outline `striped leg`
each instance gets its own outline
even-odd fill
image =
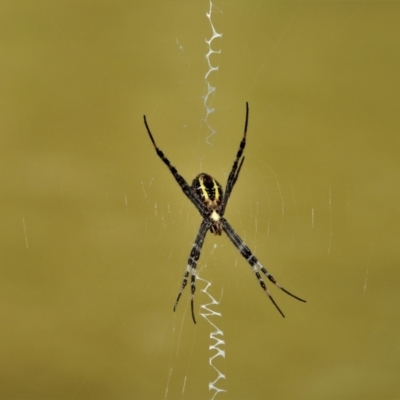
[[[246,145],[246,138],[248,122],[249,110],[248,104],[246,101],[246,116],[244,130],[244,134],[239,146],[239,150],[238,151],[233,165],[227,181],[224,198],[223,202],[223,206],[221,211],[221,215],[223,215],[227,205],[230,196],[234,186],[237,180],[242,166],[245,158],[241,158]]]
[[[221,221],[223,229],[226,233],[235,246],[240,252],[241,254],[251,266],[262,288],[268,296],[274,305],[283,317],[285,317],[283,313],[269,292],[264,281],[263,280],[259,271],[259,270],[275,285],[284,292],[289,295],[300,301],[305,302],[306,301],[294,295],[281,286],[270,273],[266,270],[252,253],[251,251],[243,241],[236,233],[226,219],[222,218]]]
[[[147,123],[146,116],[144,116],[144,123],[150,138],[152,142],[157,154],[160,158],[166,165],[169,169],[176,181],[179,185],[184,193],[195,206],[200,213],[202,215],[206,214],[206,208],[203,202],[198,197],[194,196],[192,192],[190,187],[184,178],[180,175],[175,167],[171,164],[169,160],[159,148],[158,148],[152,135],[149,127]]]
[[[182,285],[177,297],[174,307],[174,311],[175,311],[181,295],[187,284],[190,273],[191,277],[191,307],[192,317],[195,324],[196,322],[194,312],[194,296],[196,288],[195,286],[196,274],[196,270],[197,262],[200,256],[201,250],[204,240],[206,234],[208,230],[213,223],[208,220],[203,220],[196,238],[194,243],[189,257],[187,266],[182,283]]]

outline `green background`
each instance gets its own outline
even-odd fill
[[[207,78],[215,90],[208,103],[216,110],[206,118],[207,39],[211,38],[208,1],[0,1],[0,210],[2,217],[0,295],[0,399],[212,399],[208,384],[218,376],[209,363],[215,341],[209,336],[215,329],[200,315],[207,300],[204,281],[198,281],[195,303],[198,325],[192,324],[187,288],[175,313],[172,309],[201,218],[155,153],[142,122],[144,113],[160,148],[189,182],[200,172],[208,172],[224,185],[243,133],[246,100],[251,105],[246,160],[226,213],[228,220],[282,286],[308,301],[304,305],[268,285],[287,318],[283,320],[263,293],[244,259],[225,237],[207,236],[198,267],[201,278],[213,282],[209,292],[221,303],[213,308],[222,315],[211,319],[223,333],[225,357],[214,358],[214,365],[227,377],[218,381],[221,399],[400,399],[399,283],[400,125],[399,107],[400,81],[400,4],[396,2],[334,2],[216,1],[211,18],[217,32],[223,36],[212,41],[212,64],[220,68]]]

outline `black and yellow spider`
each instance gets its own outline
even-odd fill
[[[231,171],[229,175],[224,193],[220,184],[211,176],[205,173],[200,173],[193,181],[190,187],[186,181],[178,172],[161,150],[157,146],[144,115],[144,123],[157,154],[167,166],[184,193],[193,204],[199,212],[203,219],[189,257],[187,266],[179,293],[175,302],[174,311],[175,311],[179,300],[184,289],[187,285],[189,274],[191,274],[191,308],[193,321],[196,323],[194,312],[194,296],[195,292],[196,268],[197,262],[200,256],[201,250],[206,234],[208,230],[216,235],[221,235],[223,230],[242,255],[251,266],[262,288],[283,317],[285,316],[269,292],[261,276],[260,271],[274,284],[280,289],[289,295],[300,301],[304,302],[306,301],[294,295],[281,286],[275,279],[261,264],[223,216],[230,196],[234,186],[238,178],[244,159],[242,156],[246,143],[246,137],[248,122],[249,110],[248,103],[246,103],[246,115],[243,139],[242,139]]]

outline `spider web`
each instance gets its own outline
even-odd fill
[[[43,0],[35,2],[3,2],[0,13],[2,34],[1,123],[2,251],[1,308],[3,320],[0,342],[2,356],[0,398],[126,399],[131,398],[371,399],[399,398],[398,306],[399,302],[399,173],[398,48],[400,4],[393,2],[228,2],[219,0],[196,2],[56,2]],[[200,172],[210,173],[224,186],[243,134],[246,100],[251,107],[244,165],[224,215],[258,258],[284,287],[308,301],[304,305],[266,283],[287,318],[282,318],[260,288],[250,267],[225,236],[207,235],[199,262],[195,307],[197,325],[191,321],[190,291],[187,287],[174,314],[173,306],[201,219],[154,152],[142,122],[145,113],[157,143],[189,183]]]
[[[355,208],[368,185],[377,185],[376,179],[366,185],[357,173],[345,174],[365,159],[353,142],[361,143],[361,126],[351,134],[351,140],[345,139],[351,119],[331,124],[325,118],[329,105],[318,105],[317,96],[329,98],[335,90],[328,78],[329,51],[322,66],[309,46],[316,43],[323,49],[323,41],[308,33],[307,25],[318,26],[325,39],[339,34],[338,21],[349,28],[355,21],[355,10],[339,5],[327,7],[335,16],[325,29],[312,19],[312,15],[322,16],[328,10],[319,6],[297,2],[265,9],[260,3],[249,4],[239,9],[224,3],[213,2],[218,12],[208,15],[211,25],[211,37],[206,33],[206,94],[203,99],[206,110],[205,122],[198,115],[199,127],[183,122],[182,137],[174,139],[174,146],[187,148],[185,157],[174,156],[174,164],[192,177],[199,172],[208,172],[225,184],[243,130],[245,101],[250,101],[250,120],[244,167],[227,211],[227,218],[267,269],[288,289],[308,300],[306,305],[299,304],[270,287],[273,295],[286,314],[286,319],[282,320],[260,289],[245,261],[224,237],[216,239],[209,234],[198,265],[200,277],[206,279],[208,290],[224,293],[221,300],[211,312],[218,324],[211,332],[221,332],[221,342],[216,339],[207,346],[217,354],[217,369],[206,370],[206,327],[199,324],[188,333],[183,325],[179,325],[178,354],[170,360],[174,370],[168,380],[166,398],[174,398],[173,391],[182,388],[181,397],[204,398],[208,381],[227,391],[212,390],[209,397],[265,398],[265,390],[274,398],[321,398],[324,391],[317,382],[328,382],[327,391],[341,398],[367,395],[369,388],[379,393],[377,379],[366,387],[357,375],[369,376],[369,371],[361,371],[355,354],[346,357],[340,345],[366,353],[367,345],[356,346],[357,336],[367,328],[373,312],[359,322],[347,338],[345,332],[350,319],[372,301],[369,275],[377,268],[360,253],[358,260],[351,249],[367,246],[368,238],[352,237],[348,230],[356,213]],[[325,324],[334,323],[333,318],[338,324],[339,337],[326,334],[328,341],[318,340],[315,334]],[[325,367],[304,385],[304,368],[313,370],[316,361]],[[350,382],[350,378],[340,377],[341,372],[354,377],[349,394],[342,391],[333,382]],[[189,61],[182,87],[188,87],[196,67]],[[210,298],[198,290],[196,296],[199,313]],[[189,296],[186,292],[186,309],[177,311],[190,326]],[[196,91],[191,88],[187,103],[199,109]],[[183,45],[183,32],[176,32],[183,54],[189,54],[188,44]],[[189,248],[198,228],[194,226],[185,245]],[[260,383],[260,375],[254,371],[262,371],[268,378],[268,384]],[[184,245],[182,254],[180,264],[185,266],[187,256]],[[322,350],[331,341],[336,344],[335,350]],[[353,311],[342,314],[347,304],[354,304]],[[179,119],[186,122],[193,118],[185,113]],[[319,315],[324,322],[316,322],[312,316]],[[232,14],[242,17],[231,22]],[[235,36],[233,26],[242,33]],[[348,37],[357,40],[349,30]],[[187,338],[190,343],[184,353]],[[184,364],[183,372],[176,371]],[[311,344],[307,337],[315,338]]]

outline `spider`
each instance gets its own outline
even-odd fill
[[[226,187],[224,192],[221,185],[210,175],[205,173],[201,173],[194,178],[191,187],[186,181],[178,172],[161,150],[157,146],[144,115],[144,123],[150,138],[157,154],[160,158],[167,166],[184,193],[193,204],[199,212],[203,219],[190,253],[186,270],[183,279],[180,290],[176,299],[173,310],[175,311],[183,291],[188,283],[189,275],[191,275],[191,312],[194,323],[196,323],[194,311],[194,297],[196,288],[195,284],[196,278],[196,266],[200,256],[202,246],[208,230],[215,235],[220,235],[224,231],[237,249],[250,265],[261,287],[268,296],[272,303],[283,317],[285,316],[269,292],[266,285],[261,276],[260,271],[276,286],[284,292],[294,298],[302,302],[307,302],[291,293],[280,285],[270,273],[266,270],[224,217],[226,207],[234,186],[239,176],[244,160],[243,152],[246,145],[246,138],[249,115],[249,107],[246,101],[246,114],[243,138],[240,143],[238,151],[227,181]]]

